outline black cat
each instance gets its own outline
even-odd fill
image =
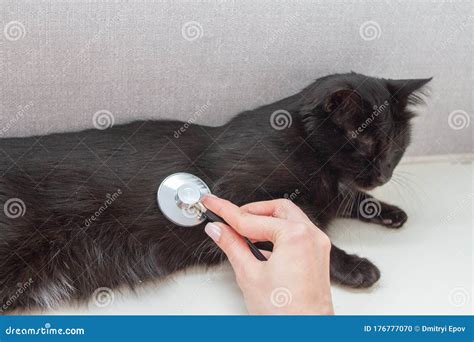
[[[37,137],[0,139],[0,250],[0,302],[2,311],[31,307],[53,307],[64,301],[86,299],[99,287],[134,286],[143,281],[161,277],[195,264],[213,265],[226,258],[205,234],[202,226],[191,228],[177,227],[164,218],[157,206],[155,193],[164,177],[176,172],[192,172],[209,184],[213,193],[238,204],[290,196],[319,227],[325,229],[333,218],[340,216],[357,218],[395,228],[401,227],[408,217],[400,208],[378,201],[363,192],[387,182],[409,143],[411,113],[406,106],[420,102],[418,91],[431,79],[387,80],[351,73],[331,75],[319,79],[299,93],[275,103],[241,113],[221,127],[210,127],[174,121],[139,121],[102,130],[96,129]],[[331,276],[334,281],[352,287],[368,287],[379,279],[380,272],[369,260],[348,254],[333,245],[331,253]]]

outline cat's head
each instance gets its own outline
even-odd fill
[[[342,182],[363,189],[371,189],[388,181],[410,142],[411,126],[410,120],[415,116],[409,107],[421,103],[420,91],[431,79],[414,79],[398,80],[374,78],[355,73],[331,75],[320,79],[302,91],[303,98],[300,113],[303,117],[304,126],[307,136],[307,141],[317,149]]]

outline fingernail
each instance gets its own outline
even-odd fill
[[[205,227],[205,231],[208,236],[216,242],[218,242],[221,236],[221,228],[213,223],[207,223]]]

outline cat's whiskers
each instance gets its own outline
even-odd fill
[[[356,194],[356,198],[355,202],[357,206],[357,211],[356,209],[357,215],[357,219],[360,219],[360,211],[359,207],[362,199],[361,197],[362,197],[364,193],[362,192],[357,192]]]
[[[348,209],[352,210],[353,204],[353,191],[351,190],[348,191],[347,202],[344,208],[343,215],[350,216],[351,211],[347,211]]]
[[[417,186],[416,182],[409,178],[410,173],[397,172],[396,174],[395,172],[392,178],[396,183],[400,185],[400,187],[407,191],[412,197],[419,200],[419,196],[417,192],[414,188]]]
[[[347,204],[346,202],[348,198],[350,195],[350,190],[345,190],[342,194],[342,198],[340,202],[336,212],[336,216],[341,216],[341,214],[344,215]],[[341,209],[344,204],[344,210],[341,211]]]
[[[392,176],[391,180],[389,184],[390,184],[396,189],[399,196],[401,196],[400,188],[402,187],[402,186],[399,181],[397,177],[396,176]]]
[[[352,216],[353,208],[354,210],[354,205],[356,202],[356,192],[351,192],[351,203],[350,212]]]
[[[398,184],[403,187],[407,190],[410,190],[410,185],[411,185],[403,175],[398,174],[394,174],[392,178],[392,180]]]
[[[341,194],[342,197],[340,201],[339,202],[338,208],[337,208],[336,212],[336,216],[338,216],[341,208],[344,202],[347,195],[347,193],[345,193]]]

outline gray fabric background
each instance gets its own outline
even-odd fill
[[[234,114],[293,94],[316,78],[334,72],[354,71],[383,77],[398,78],[434,77],[431,87],[432,96],[416,121],[414,141],[409,153],[415,155],[472,152],[472,63],[472,1],[464,1],[210,1],[36,1],[0,0],[0,136],[20,136],[93,127],[93,116],[97,111],[106,110],[112,114],[116,124],[144,118],[176,118],[214,125],[222,124]]]

